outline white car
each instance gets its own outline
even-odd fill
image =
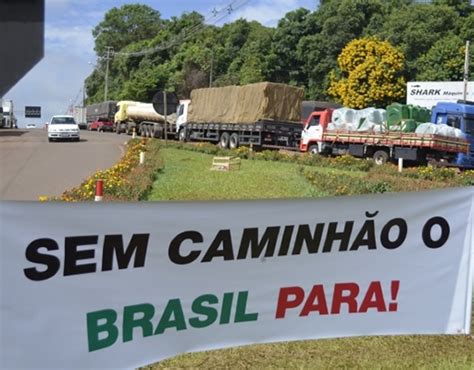
[[[54,140],[64,139],[76,141],[80,140],[79,128],[73,116],[63,115],[54,115],[48,124],[48,139],[50,142]]]

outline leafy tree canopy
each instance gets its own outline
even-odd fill
[[[370,106],[376,106],[383,107],[394,101],[403,99],[405,92],[405,82],[401,74],[404,67],[404,57],[402,52],[386,41],[381,41],[374,38],[362,38],[351,41],[342,51],[338,59],[338,70],[332,73],[331,83],[328,92],[344,105],[353,108],[362,108]]]
[[[469,0],[434,0],[426,3],[412,0],[321,0],[317,9],[296,9],[283,16],[275,27],[266,27],[259,23],[239,19],[221,26],[206,24],[204,16],[196,12],[187,12],[169,19],[162,19],[159,11],[146,5],[129,4],[111,9],[93,30],[98,61],[95,70],[86,80],[88,103],[101,101],[104,96],[106,61],[104,57],[108,46],[113,47],[114,53],[109,63],[109,98],[149,101],[157,89],[165,88],[175,91],[182,97],[188,97],[193,88],[270,81],[290,84],[305,88],[306,99],[323,100],[336,96],[342,99],[343,81],[360,84],[359,89],[367,89],[371,94],[358,95],[357,105],[367,102],[401,101],[399,81],[423,79],[434,80],[459,80],[462,73],[462,48],[469,39],[474,50],[474,9]],[[373,52],[351,52],[354,61],[341,60],[342,66],[337,63],[343,50],[354,40],[367,40],[367,45],[373,45]],[[365,55],[370,59],[354,67],[350,64],[359,62],[360,55]],[[399,60],[400,51],[405,57],[401,67],[390,59]],[[388,41],[396,51],[390,52],[388,46],[381,47],[382,40]],[[386,85],[380,90],[371,85],[372,80]],[[395,84],[389,96],[387,80]],[[136,55],[129,54],[143,50],[154,51]],[[393,75],[380,75],[393,68]]]

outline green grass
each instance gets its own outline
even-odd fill
[[[297,166],[291,163],[263,161],[242,160],[241,169],[237,171],[210,171],[213,156],[201,153],[169,148],[161,149],[165,165],[163,172],[158,175],[148,200],[203,200],[289,198],[316,197],[321,195],[299,172]]]
[[[253,345],[243,347],[181,355],[146,367],[152,369],[176,367],[183,368],[209,368],[213,369],[230,368],[292,368],[317,369],[341,368],[378,369],[382,368],[401,369],[411,368],[438,369],[474,369],[474,339],[469,336],[382,336],[308,341],[287,342],[275,344]],[[165,165],[154,184],[149,200],[191,200],[317,197],[325,194],[315,188],[301,173],[295,163],[243,160],[241,170],[229,172],[211,171],[212,155],[170,148],[161,149]],[[331,173],[354,178],[365,176],[363,172],[346,171],[315,167],[311,168],[323,174]]]
[[[337,368],[378,369],[384,368],[397,369],[474,369],[474,339],[467,336],[379,336],[377,337],[367,337],[306,341],[287,342],[274,344],[252,345],[242,347],[180,355],[147,367],[152,369],[167,368],[204,368],[208,369],[241,368],[329,369]]]

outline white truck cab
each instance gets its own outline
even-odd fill
[[[191,100],[180,100],[180,103],[177,109],[176,131],[178,137],[180,141],[185,141],[186,136],[185,125],[187,122],[188,109],[190,104]]]

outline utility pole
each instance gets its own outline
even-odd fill
[[[10,110],[9,114],[10,122],[10,128],[15,128],[17,127],[14,127],[13,116],[14,105],[13,104],[13,100],[10,100]]]
[[[112,49],[113,48],[109,46],[107,47],[106,64],[105,80],[104,97],[104,101],[107,101],[108,97],[108,84],[109,68],[110,54]]]
[[[464,103],[467,99],[467,92],[469,73],[469,48],[470,40],[466,41],[465,53],[464,72],[464,77],[463,79],[464,85],[463,97]]]
[[[83,89],[82,104],[83,109],[85,106],[86,90],[86,85],[84,80],[83,88],[82,91]]]

